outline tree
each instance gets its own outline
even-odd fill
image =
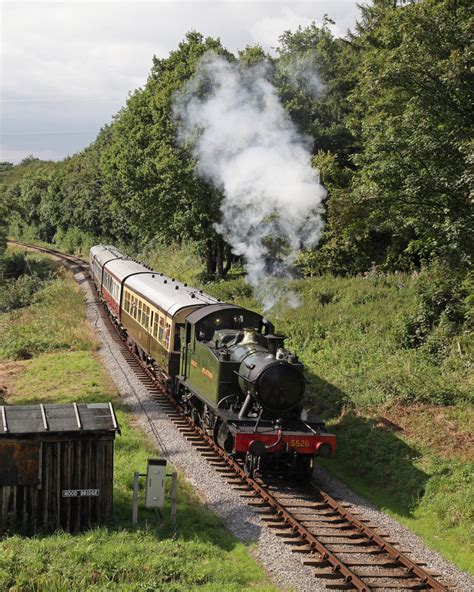
[[[348,98],[356,83],[355,74],[358,55],[353,46],[346,40],[334,37],[328,26],[334,22],[325,17],[323,25],[319,27],[314,23],[305,28],[299,27],[295,32],[287,31],[281,35],[278,53],[276,82],[279,86],[281,98],[285,107],[304,134],[309,134],[313,143],[314,154],[321,150],[330,152],[336,156],[340,166],[351,166],[351,156],[356,148],[355,139],[347,124],[347,117],[351,110]]]
[[[365,232],[386,236],[386,242],[378,256],[378,261],[388,268],[403,268],[419,264],[420,260],[440,256],[466,263],[472,254],[473,211],[469,199],[469,186],[472,176],[469,159],[472,152],[472,54],[469,31],[472,26],[471,3],[466,1],[446,0],[442,2],[428,0],[424,2],[397,7],[397,3],[377,2],[365,12],[358,43],[362,50],[357,85],[350,99],[354,109],[351,128],[356,136],[360,132],[363,149],[354,159],[358,169],[352,188],[353,199],[361,205],[365,216]]]
[[[110,142],[101,156],[101,167],[104,177],[104,190],[113,202],[115,212],[121,212],[128,222],[130,235],[136,243],[145,243],[158,237],[163,241],[193,240],[198,243],[207,262],[208,274],[220,276],[225,275],[224,246],[212,226],[218,219],[220,195],[195,174],[195,163],[186,147],[179,145],[177,141],[177,123],[173,114],[173,106],[176,94],[192,76],[201,57],[209,50],[233,58],[222,46],[219,40],[204,37],[198,33],[192,32],[187,34],[185,41],[165,59],[154,58],[152,71],[146,85],[130,96],[126,107],[120,111],[111,127]]]

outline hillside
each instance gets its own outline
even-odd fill
[[[154,55],[146,83],[127,94],[125,104],[82,151],[54,162],[29,155],[18,164],[0,162],[0,282],[1,328],[0,359],[13,360],[68,348],[87,349],[91,335],[74,329],[68,310],[42,312],[65,287],[59,279],[49,284],[49,269],[38,263],[32,278],[19,260],[4,256],[6,235],[55,245],[58,249],[87,255],[91,244],[110,244],[160,270],[222,298],[259,311],[265,301],[272,320],[305,364],[308,382],[306,406],[324,419],[340,438],[337,459],[323,464],[332,472],[412,528],[459,566],[474,571],[470,544],[474,519],[473,446],[474,208],[473,203],[472,3],[465,0],[372,0],[360,6],[356,25],[345,33],[328,17],[282,32],[272,53],[257,44],[228,51],[226,40],[189,30],[171,50]],[[277,295],[286,277],[300,305],[290,309]]]

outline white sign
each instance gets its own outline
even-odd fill
[[[100,497],[100,489],[77,489],[75,490],[62,490],[62,497],[66,498],[87,497]]]

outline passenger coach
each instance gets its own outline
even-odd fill
[[[90,250],[90,266],[95,284],[117,324],[125,329],[129,338],[139,347],[142,358],[151,357],[171,376],[178,374],[180,359],[180,331],[184,324],[185,317],[195,310],[206,304],[216,304],[218,300],[161,273],[158,273],[138,262],[128,258],[111,246],[98,245]]]

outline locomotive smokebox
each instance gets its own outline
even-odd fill
[[[260,352],[256,352],[247,357],[241,364],[239,371],[239,383],[243,392],[249,392],[254,398],[267,412],[276,416],[286,413],[299,406],[303,400],[305,382],[300,367],[283,361],[277,361],[273,355],[264,355]]]

